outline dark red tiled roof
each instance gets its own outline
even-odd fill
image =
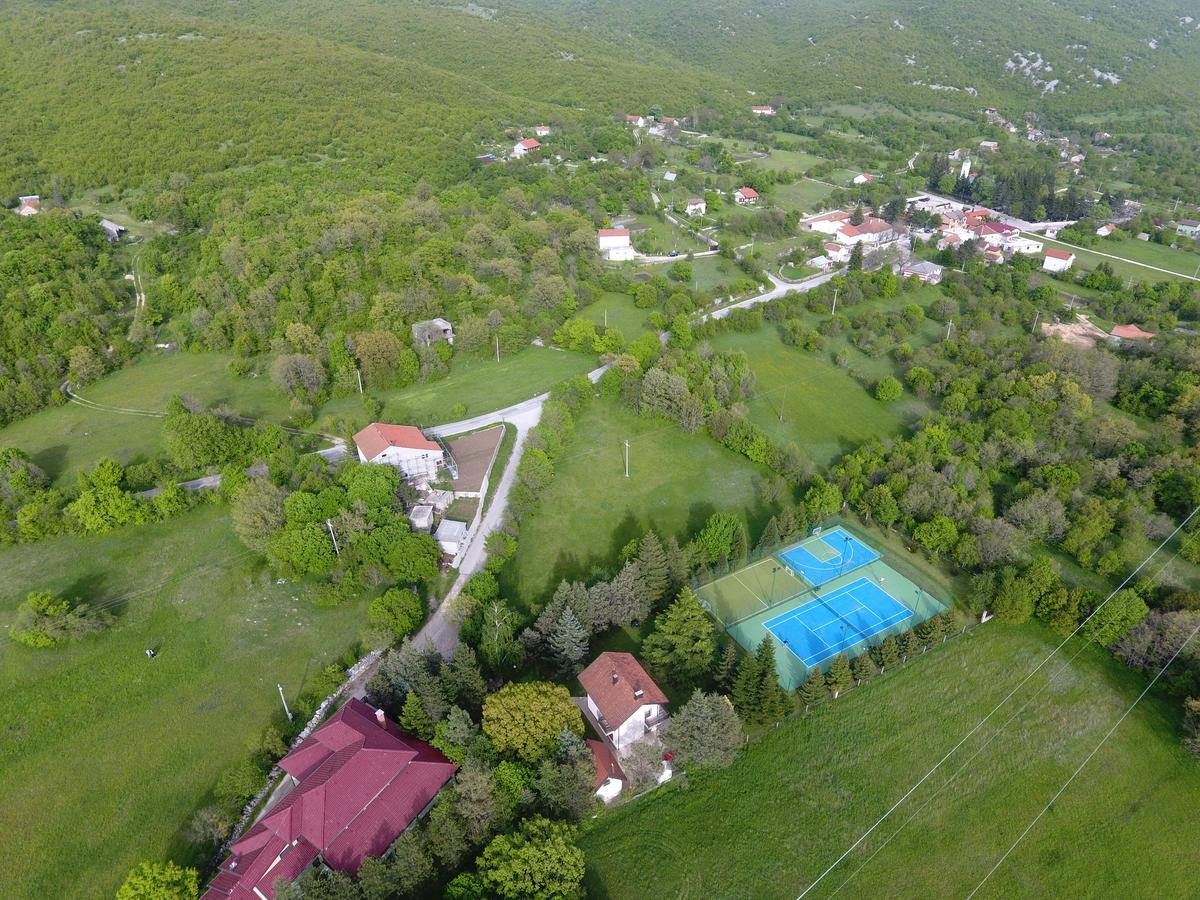
[[[368,460],[372,460],[389,447],[397,447],[427,451],[440,451],[441,447],[436,442],[429,440],[416,426],[372,423],[354,435],[354,440],[357,447]]]
[[[605,652],[596,658],[579,676],[580,683],[611,728],[617,729],[645,704],[667,704],[668,698],[631,654],[620,652]]]
[[[403,734],[394,722],[378,719],[376,709],[354,698],[279,763],[281,767],[300,783],[230,848],[231,854],[204,895],[205,900],[259,900],[255,891],[272,900],[276,881],[292,881],[320,855],[333,870],[356,872],[367,856],[378,856],[405,830],[453,775],[457,767],[429,745]]]
[[[596,775],[592,791],[598,790],[607,779],[614,778],[625,781],[624,774],[607,744],[603,741],[589,739],[585,742],[592,753],[594,762]]]

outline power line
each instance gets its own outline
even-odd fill
[[[804,890],[798,896],[798,900],[802,900],[873,833],[881,825],[947,761],[997,713],[1018,691],[1056,656],[1068,642],[1080,632],[1112,599],[1122,589],[1175,537],[1200,510],[1198,505],[1188,515],[1086,618],[1006,695],[965,735],[953,746],[871,826]]]
[[[1054,684],[1061,675],[1068,671],[1076,658],[1093,643],[1093,639],[1088,639],[1076,650],[1074,654],[997,729],[936,791],[871,853],[833,892],[830,896],[835,896],[845,887],[918,816],[989,747],[1013,721],[1017,719],[1042,693]],[[1150,583],[1155,583],[1178,558],[1184,546],[1200,537],[1200,532],[1196,532],[1186,538],[1180,548],[1173,553],[1170,559],[1151,576]]]
[[[1155,685],[1169,667],[1200,631],[1199,623],[1185,641],[1180,645],[1133,702],[1124,712],[1039,812],[1034,817],[1027,826],[968,895],[966,900],[971,900],[1018,846],[1042,818],[1058,800],[1071,784]]]

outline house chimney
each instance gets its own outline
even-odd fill
[[[381,709],[376,709],[375,712],[376,721],[380,727],[386,728],[386,720],[384,711]]]
[[[644,691],[640,688],[634,691],[634,699],[641,699],[644,695]]]
[[[613,684],[617,684],[619,680],[618,672],[613,671],[611,676]]]

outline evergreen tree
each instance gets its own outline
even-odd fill
[[[400,719],[400,725],[404,731],[424,741],[428,741],[434,738],[434,725],[416,692],[410,690],[405,698]]]
[[[563,675],[574,675],[581,669],[582,660],[586,657],[588,648],[588,635],[572,609],[568,606],[564,608],[554,628],[546,642],[547,654]]]
[[[655,630],[644,642],[643,649],[650,662],[669,679],[678,683],[692,681],[706,674],[711,670],[716,649],[716,632],[712,621],[691,589],[685,587],[667,610],[656,618]]]
[[[466,643],[460,642],[456,647],[448,664],[442,668],[444,694],[450,701],[465,708],[478,711],[481,707],[486,691],[486,685],[474,650]]]
[[[736,561],[743,561],[748,557],[749,549],[748,537],[745,524],[739,517],[731,534],[730,551],[730,559]]]
[[[689,564],[686,556],[675,537],[671,535],[664,544],[668,581],[667,596],[674,596],[687,582],[689,571]]]
[[[871,651],[876,663],[885,671],[899,664],[900,660],[900,652],[899,647],[894,637],[888,636]]]
[[[762,675],[756,654],[747,654],[742,659],[738,667],[733,686],[731,698],[734,706],[741,717],[748,721],[757,721],[759,712],[762,686]]]
[[[756,653],[756,662],[760,677],[760,686],[758,702],[757,721],[763,724],[780,721],[789,711],[788,696],[779,683],[776,668],[774,639],[768,635],[763,640]]]
[[[642,538],[638,546],[637,560],[645,586],[646,592],[651,605],[656,607],[666,596],[670,581],[667,563],[667,556],[661,541],[655,532],[649,530]]]
[[[856,243],[852,248],[848,265],[850,271],[862,271],[863,267],[863,248],[861,243]]]
[[[741,722],[728,698],[720,694],[705,694],[696,688],[689,700],[671,719],[664,731],[663,740],[666,747],[674,753],[678,764],[701,767],[726,767],[732,762],[743,739]]]
[[[737,668],[738,656],[735,642],[729,641],[723,645],[720,649],[714,674],[714,681],[723,691],[728,692],[732,690]]]
[[[610,583],[609,614],[609,621],[612,625],[625,626],[644,619],[650,614],[650,599],[638,563],[630,560]]]
[[[824,677],[826,686],[835,699],[852,684],[852,675],[849,661],[845,654],[838,654],[832,662]]]
[[[756,547],[756,555],[764,555],[782,543],[782,536],[777,518],[773,515],[768,521],[764,529]]]
[[[899,642],[902,657],[911,658],[917,655],[921,652],[921,642],[915,633],[911,630],[902,633]]]
[[[824,679],[820,672],[814,669],[810,671],[808,679],[800,687],[797,692],[798,700],[805,706],[814,706],[824,702],[828,699],[829,695]]]
[[[860,683],[869,679],[877,675],[879,671],[870,653],[862,653],[851,662],[851,670],[854,678]]]

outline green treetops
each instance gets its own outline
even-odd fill
[[[198,874],[195,869],[181,867],[169,861],[164,863],[152,862],[144,862],[135,867],[117,891],[116,896],[117,900],[196,900],[199,894]]]
[[[557,749],[560,735],[564,729],[579,735],[584,733],[583,718],[565,686],[547,682],[509,683],[485,699],[483,709],[483,730],[499,753],[532,763],[547,758]]]
[[[521,898],[544,898],[551,900],[578,897],[584,874],[584,855],[574,842],[574,829],[570,826],[540,816],[523,822],[515,833],[495,837],[477,860],[480,877],[489,895],[514,900]]]

